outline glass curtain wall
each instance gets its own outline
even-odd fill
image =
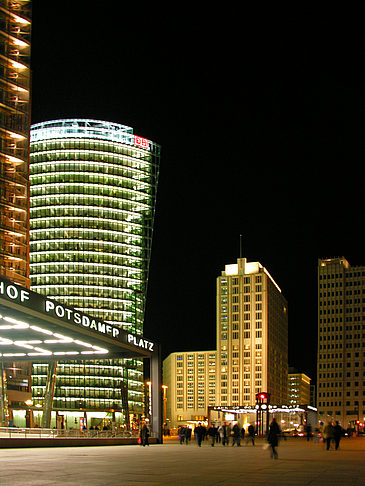
[[[160,147],[147,139],[134,135],[131,127],[102,121],[73,119],[51,121],[33,125],[31,131],[30,179],[31,185],[30,275],[31,289],[136,334],[142,334],[159,168]],[[99,360],[87,362],[59,362],[54,401],[54,409],[114,410],[121,407],[123,385],[127,382],[129,407],[132,413],[143,413],[143,367],[141,360]],[[35,403],[41,404],[46,381],[43,365],[34,362],[33,371],[33,389]]]

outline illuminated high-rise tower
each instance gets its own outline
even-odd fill
[[[31,4],[30,0],[16,0],[12,1],[0,0],[0,67],[1,71],[0,80],[0,274],[7,279],[25,286],[29,287],[28,246],[29,224],[28,216],[29,202],[28,180],[29,166],[28,158],[30,113],[30,62]]]
[[[31,183],[31,221],[30,264],[31,288],[35,291],[137,334],[142,334],[159,167],[160,147],[151,141],[133,134],[133,128],[109,122],[83,119],[69,119],[44,122],[31,127],[30,179]],[[130,409],[137,413],[142,412],[143,390],[141,361],[104,360],[100,362],[59,362],[56,387],[53,405],[55,409],[116,410],[121,400],[121,379],[128,380]],[[44,365],[34,364],[33,380],[34,398],[41,400],[45,388]]]
[[[247,405],[255,403],[255,395],[261,392],[268,392],[271,396],[271,404],[287,403],[288,351],[288,326],[287,303],[280,289],[265,267],[258,262],[249,262],[244,258],[239,258],[236,264],[226,265],[225,269],[217,280],[217,347],[218,353],[217,366],[219,370],[217,384],[217,400],[220,405]]]
[[[0,276],[29,288],[29,140],[30,118],[30,72],[31,0],[0,0]],[[1,364],[0,381],[0,425],[7,426],[12,423],[14,410],[25,408],[24,403],[31,399],[30,384],[30,365],[23,363],[6,362]],[[26,424],[31,425],[28,414]]]

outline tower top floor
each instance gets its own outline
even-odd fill
[[[246,258],[238,258],[237,263],[225,265],[225,270],[221,274],[222,277],[242,276],[262,273],[266,274],[271,281],[280,293],[282,292],[280,288],[265,267],[264,267],[258,262],[248,262]]]

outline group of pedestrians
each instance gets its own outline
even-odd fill
[[[245,428],[240,428],[238,424],[236,423],[232,426],[226,422],[218,427],[212,423],[208,429],[200,423],[196,426],[193,432],[196,442],[200,448],[202,443],[205,440],[209,440],[212,447],[216,444],[219,443],[225,446],[230,444],[231,438],[232,440],[231,446],[235,446],[240,447],[242,441],[246,438],[246,443],[252,443],[253,447],[255,444],[255,437],[256,433],[254,425],[250,424],[246,432]],[[192,436],[192,429],[187,426],[182,426],[178,428],[179,443],[188,445],[190,443]]]
[[[340,440],[344,434],[344,430],[341,426],[337,420],[333,425],[331,421],[329,421],[323,429],[323,439],[326,444],[326,450],[330,450],[331,448],[331,444],[334,443],[335,450],[339,449]]]

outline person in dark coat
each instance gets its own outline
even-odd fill
[[[338,421],[336,421],[335,424],[334,428],[333,426],[334,432],[334,434],[335,450],[338,450],[340,441],[343,434],[343,430]]]
[[[149,430],[146,424],[147,423],[144,423],[140,432],[141,444],[143,446],[149,446]]]
[[[251,424],[250,424],[247,430],[248,432],[247,441],[251,440],[253,447],[255,444],[255,429],[253,425]]]
[[[196,428],[195,426],[194,433],[195,436],[199,447],[201,447],[201,443],[205,434],[205,430],[203,426],[202,426],[200,422]]]
[[[216,440],[217,430],[217,428],[213,425],[211,425],[208,430],[207,433],[208,435],[211,439],[211,446],[214,447],[214,444]]]
[[[179,438],[180,444],[183,444],[185,439],[186,432],[186,428],[183,426],[181,426],[179,433]]]
[[[191,432],[192,432],[190,428],[191,427],[186,427],[185,430],[185,441],[186,445],[188,445],[191,439]]]
[[[241,432],[240,428],[237,423],[232,427],[233,437],[232,446],[236,445],[234,444],[236,443],[239,448],[240,444]]]
[[[276,448],[278,446],[279,438],[281,431],[279,426],[277,423],[275,418],[273,418],[269,428],[268,439],[271,449],[271,457],[275,459],[278,459],[278,454]]]

